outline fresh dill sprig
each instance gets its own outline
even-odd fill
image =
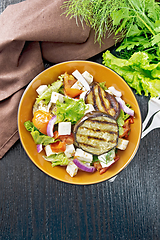
[[[78,25],[78,21],[79,19],[83,27],[84,22],[85,23],[93,29],[95,30],[95,41],[98,41],[101,45],[102,38],[105,37],[107,31],[110,34],[114,33],[113,28],[113,22],[110,16],[110,13],[116,11],[117,5],[117,0],[107,0],[109,1],[103,0],[68,0],[70,1],[65,1],[62,6],[65,15],[70,17],[71,18],[75,18]],[[117,38],[122,38],[122,36],[124,36],[123,30],[120,37],[119,35]],[[123,0],[120,2],[124,2],[127,0]]]
[[[102,39],[106,37],[106,32],[109,36],[114,34],[116,43],[120,40],[124,39],[120,47],[117,51],[122,51],[126,49],[130,51],[135,50],[146,50],[149,54],[154,52],[155,55],[158,59],[160,56],[160,2],[153,0],[107,0],[68,0],[63,3],[62,7],[65,15],[71,18],[75,18],[77,23],[80,21],[82,25],[85,23],[95,31],[95,42],[97,42],[101,45],[103,40]]]

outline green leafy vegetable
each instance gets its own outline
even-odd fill
[[[156,64],[154,64],[150,63],[148,54],[143,52],[137,52],[132,55],[130,59],[127,60],[118,58],[111,54],[109,50],[107,50],[103,55],[103,64],[117,72],[120,76],[122,76],[129,85],[137,91],[137,94],[141,95],[144,91],[145,96],[156,97],[160,95],[160,62]]]
[[[49,144],[54,142],[54,138],[48,137],[50,136],[42,135],[38,132],[40,131],[36,131],[32,130],[31,133],[32,136],[35,143],[36,144],[41,144],[45,146]]]
[[[71,18],[75,18],[78,25],[78,21],[79,19],[83,26],[84,22],[92,28],[95,32],[95,41],[98,41],[101,45],[102,41],[102,38],[106,36],[106,32],[108,31],[110,36],[111,34],[115,34],[115,41],[117,42],[123,40],[119,48],[117,51],[127,50],[129,56],[129,51],[146,51],[151,55],[152,60],[156,62],[160,60],[160,2],[153,0],[107,0],[69,0],[64,2],[62,6],[65,15]]]
[[[30,132],[36,145],[39,144],[41,144],[45,146],[51,143],[55,142],[54,138],[52,138],[41,133],[34,125],[31,121],[26,121],[24,124],[25,128]]]
[[[122,135],[124,131],[123,127],[124,123],[124,121],[131,115],[126,114],[121,108],[120,114],[117,120],[118,125],[119,129],[119,135]]]
[[[38,130],[30,120],[29,120],[25,122],[24,125],[27,131],[31,132],[33,129],[36,130]]]
[[[62,92],[61,88],[63,84],[63,80],[61,77],[61,79],[54,82],[50,85],[49,85],[47,90],[42,93],[42,94],[38,96],[37,100],[36,100],[38,104],[41,100],[45,100],[45,102],[43,103],[48,104],[49,102],[53,91],[54,92],[58,92],[60,90]]]
[[[99,162],[98,156],[97,155],[93,155],[93,159],[91,164],[92,166],[94,162]]]
[[[100,87],[104,90],[107,90],[106,83],[107,82],[101,82],[99,83]]]
[[[65,165],[63,166],[68,165],[69,162],[67,157],[66,157],[64,153],[60,153],[58,154],[53,154],[49,156],[43,156],[44,159],[50,161],[52,161],[52,167],[59,165]]]
[[[86,106],[83,99],[78,100],[74,100],[70,98],[65,97],[64,100],[64,102],[62,103],[57,100],[57,109],[55,113],[57,116],[57,121],[56,123],[60,122],[69,121],[73,124],[74,124],[84,115],[86,108]]]

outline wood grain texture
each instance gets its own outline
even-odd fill
[[[33,164],[24,151],[19,140],[16,143],[2,159],[0,162],[0,240],[23,240],[27,239],[32,240],[52,240],[116,240],[156,240],[160,239],[159,221],[160,219],[160,209],[159,205],[160,195],[159,182],[160,184],[159,174],[160,160],[159,153],[160,145],[159,141],[160,137],[160,129],[155,129],[142,140],[136,156],[129,165],[118,176],[113,183],[106,181],[98,184],[86,186],[78,186],[60,182],[46,175]],[[148,98],[136,95],[141,111],[143,121],[147,112],[147,104]],[[19,1],[1,0],[0,7],[1,13],[8,4],[19,2]],[[101,63],[101,53],[90,60]],[[46,68],[50,66],[50,63],[45,63]]]

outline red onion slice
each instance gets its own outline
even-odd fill
[[[125,102],[119,97],[115,97],[117,101],[118,103],[119,101],[120,106],[124,112],[130,115],[130,116],[134,116],[134,110],[133,110],[126,106]]]
[[[51,137],[53,137],[53,133],[54,125],[56,121],[56,115],[54,115],[49,122],[47,126],[47,135]]]
[[[85,164],[81,162],[77,159],[74,159],[73,161],[76,166],[80,169],[86,172],[95,172],[96,170],[96,168],[92,166],[88,166]]]
[[[37,152],[40,153],[43,149],[42,144],[37,144]]]

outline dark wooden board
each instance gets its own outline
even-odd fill
[[[118,176],[113,183],[106,181],[95,185],[83,186],[72,185],[58,181],[48,176],[36,167],[28,157],[25,152],[19,140],[15,144],[0,161],[0,240],[44,239],[63,240],[110,240],[114,239],[121,240],[135,240],[137,239],[156,240],[160,239],[160,210],[159,203],[160,199],[159,178],[160,155],[159,157],[160,141],[160,129],[151,131],[141,142],[140,146],[136,155],[132,161]],[[141,110],[143,121],[147,113],[147,106],[148,98],[143,96],[136,96]],[[20,2],[12,0],[1,0],[0,7],[1,12],[6,8],[8,4]],[[101,63],[101,53],[89,60]],[[50,66],[49,62],[44,64],[46,67]]]

